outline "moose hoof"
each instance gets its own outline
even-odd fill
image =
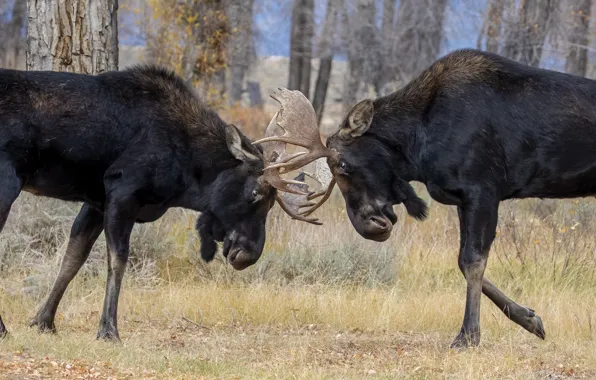
[[[1,318],[0,316],[0,341],[8,336],[8,332]]]
[[[117,330],[107,330],[109,329],[104,330],[100,329],[97,335],[96,339],[114,343],[120,343],[121,341]]]
[[[480,333],[476,332],[471,334],[467,334],[460,330],[460,332],[453,341],[450,346],[451,349],[465,349],[471,347],[475,347],[479,345],[480,341]]]
[[[545,340],[545,330],[541,318],[535,314],[534,310],[525,307],[526,311],[526,315],[522,319],[520,324],[523,328],[542,339]]]
[[[37,326],[38,330],[38,332],[43,333],[56,333],[56,328],[53,319],[47,318],[41,317],[43,316],[37,316],[33,319],[32,319],[29,325],[30,327]]]

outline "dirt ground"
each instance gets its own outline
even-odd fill
[[[92,331],[64,331],[56,335],[38,335],[33,329],[17,329],[9,339],[0,345],[0,379],[163,379],[167,378],[194,379],[295,378],[398,378],[425,379],[482,378],[564,379],[596,379],[596,373],[571,352],[560,351],[555,342],[543,342],[527,336],[520,336],[521,343],[513,347],[505,340],[484,342],[480,348],[463,352],[448,350],[449,340],[439,334],[426,334],[386,332],[342,331],[312,324],[294,328],[279,326],[201,326],[189,319],[181,319],[167,325],[131,321],[126,325],[134,325],[133,333],[127,330],[120,345],[94,341]],[[82,345],[73,351],[65,346]]]

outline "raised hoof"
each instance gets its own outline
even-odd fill
[[[38,332],[43,333],[56,333],[56,328],[53,320],[48,319],[50,318],[45,318],[38,316],[35,317],[35,318],[30,321],[29,327],[32,327],[37,326],[38,330]]]
[[[524,316],[520,324],[523,328],[542,339],[545,340],[545,330],[541,318],[537,315],[536,315],[534,310],[526,308],[527,312],[527,316]]]
[[[100,330],[97,335],[96,338],[98,340],[103,340],[109,342],[116,343],[120,343],[121,341],[118,332],[114,330],[115,331],[105,330]]]
[[[0,340],[1,340],[5,338],[9,335],[7,330],[0,316]]]
[[[450,346],[451,349],[466,349],[472,347],[477,347],[480,342],[480,333],[475,333],[470,335],[466,334],[462,331],[460,332],[453,341]]]

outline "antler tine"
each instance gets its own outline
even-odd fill
[[[277,195],[276,198],[277,201],[285,212],[293,218],[298,220],[317,225],[322,225],[322,222],[319,222],[318,219],[314,218],[308,218],[304,216],[299,213],[292,210],[292,207],[287,204],[286,203],[281,196]]]
[[[300,168],[312,162],[334,154],[321,143],[315,111],[308,99],[299,91],[290,91],[284,88],[279,88],[280,92],[275,93],[270,96],[281,104],[281,108],[273,117],[266,129],[264,138],[256,141],[252,144],[262,144],[265,164],[263,180],[278,190],[284,192],[283,196],[277,195],[276,199],[284,211],[294,219],[318,225],[323,224],[316,219],[306,217],[326,201],[332,191],[329,187],[327,191],[314,194],[308,191],[308,185],[298,179],[304,179],[304,175],[300,175],[293,180],[283,179],[280,175]],[[293,154],[287,154],[286,149],[287,143],[307,148],[308,152],[300,152]],[[315,163],[316,171],[314,177],[317,182],[323,184],[319,179],[319,161]],[[314,203],[309,200],[324,195],[320,202]],[[310,207],[307,211],[299,212],[304,207]]]
[[[335,184],[335,179],[333,179],[327,188],[324,192],[316,193],[315,196],[317,197],[323,195],[323,196],[318,202],[308,209],[301,212],[300,211],[300,215],[305,216],[307,216],[311,214],[317,209],[325,203],[332,193],[333,188]],[[308,199],[312,199],[315,198],[314,195],[313,197],[309,197]]]
[[[283,129],[284,133],[276,133],[266,134],[265,138],[255,141],[254,144],[269,142],[285,143],[303,147],[307,149],[307,153],[280,161],[275,162],[274,164],[266,167],[266,169],[285,169],[281,174],[300,168],[321,157],[327,157],[331,155],[331,151],[324,146],[320,137],[316,114],[312,105],[302,92],[298,91],[291,91],[285,88],[280,87],[278,92],[271,94],[271,97],[281,104],[281,108],[274,118],[278,126]]]
[[[276,199],[284,211],[294,219],[303,221],[314,224],[322,224],[315,218],[308,218],[300,214],[300,208],[315,206],[315,202],[308,201],[308,185],[304,184],[296,184],[304,179],[304,173],[302,172],[294,178],[296,183],[288,185],[288,188],[297,191],[292,193],[286,192],[278,194]],[[296,192],[302,192],[303,190],[304,194],[296,194]]]

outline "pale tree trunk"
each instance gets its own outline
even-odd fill
[[[384,0],[383,5],[383,10],[381,32],[381,68],[375,85],[377,93],[380,96],[385,95],[389,90],[386,85],[393,79],[391,73],[395,71],[392,49],[395,30],[394,29],[394,20],[396,8],[396,0]]]
[[[570,46],[566,61],[565,69],[568,73],[582,76],[586,75],[588,59],[587,48],[589,44],[589,29],[592,0],[577,0],[572,2],[571,7],[571,28],[568,40]]]
[[[252,41],[252,30],[253,6],[254,0],[228,0],[226,7],[226,11],[232,31],[228,45],[228,64],[230,75],[228,86],[228,93],[230,104],[235,104],[241,101],[244,79],[247,71],[251,63],[251,59],[254,55],[254,47]]]
[[[313,106],[316,112],[319,124],[322,118],[326,96],[328,89],[332,65],[334,49],[334,38],[337,20],[338,10],[337,4],[338,0],[328,0],[327,12],[320,38],[319,47],[319,56],[320,60],[319,69],[313,99]]]
[[[375,24],[376,12],[374,0],[357,0],[357,5],[355,10],[351,17],[347,15],[348,21],[348,64],[349,68],[345,82],[343,98],[343,103],[344,111],[347,112],[363,94],[367,90],[367,85],[376,83],[381,66],[379,58],[380,55],[379,32]]]
[[[118,45],[117,18],[118,0],[28,0],[27,5],[28,16],[27,59],[27,70],[43,70],[62,71],[92,74],[118,69]]]
[[[558,0],[522,0],[519,4],[519,10],[518,21],[512,25],[512,27],[508,34],[503,51],[503,55],[522,63],[537,67],[539,66],[542,56],[542,52],[546,36],[552,24],[554,13],[558,5]]]
[[[425,69],[437,59],[440,53],[447,0],[400,0],[393,50],[396,71],[395,75],[403,84]]]
[[[485,50],[490,52],[497,53],[499,52],[499,44],[501,36],[502,20],[505,4],[505,0],[490,0],[488,10],[483,27],[480,34],[478,44],[478,48],[481,48],[481,42],[484,37],[486,38],[486,46]]]
[[[294,0],[292,15],[292,20],[289,74],[288,85],[288,89],[293,90],[299,90],[307,97],[309,97],[310,89],[310,76],[312,68],[311,61],[313,50],[314,22],[314,0]]]

